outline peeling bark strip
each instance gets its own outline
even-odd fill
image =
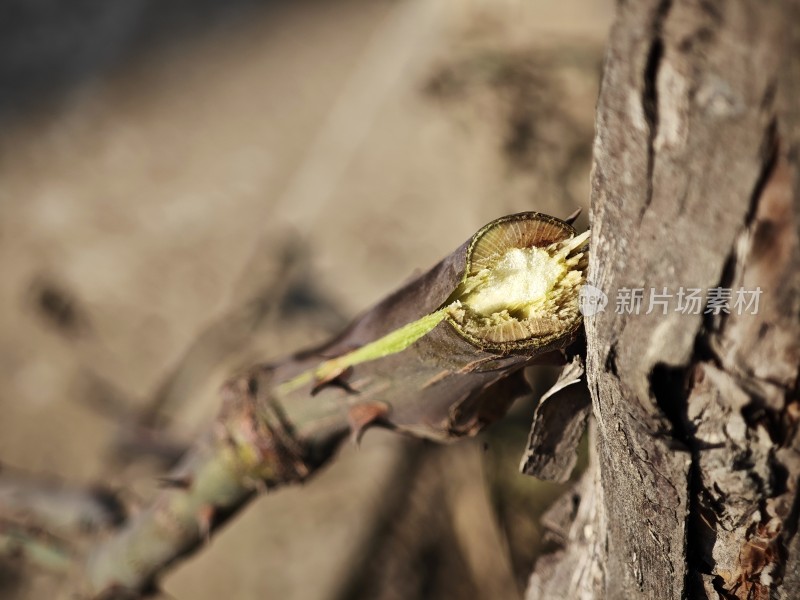
[[[564,360],[562,350],[573,341],[581,324],[577,290],[584,280],[585,259],[584,236],[576,236],[571,224],[545,215],[523,213],[493,221],[427,273],[408,284],[363,315],[333,342],[278,364],[255,368],[228,383],[223,390],[223,407],[214,425],[164,482],[166,486],[149,507],[93,549],[83,568],[87,597],[136,596],[153,588],[160,573],[180,558],[196,550],[217,527],[263,489],[303,480],[328,461],[348,434],[358,437],[369,425],[380,425],[427,437],[446,439],[473,434],[503,414],[512,401],[526,390],[521,368],[542,361]],[[495,306],[495,296],[505,298],[503,306]]]
[[[800,512],[800,399],[797,392],[800,345],[800,95],[800,11],[797,3],[744,0],[724,3],[646,0],[619,4],[617,21],[611,34],[597,116],[593,177],[592,253],[588,280],[609,295],[608,310],[586,319],[588,380],[597,424],[600,484],[582,489],[577,508],[602,502],[606,509],[582,524],[602,533],[598,544],[566,538],[563,550],[535,571],[532,585],[550,599],[577,581],[586,583],[572,597],[597,598],[800,598],[800,555],[797,531]],[[733,289],[728,314],[686,314],[675,311],[678,289]],[[620,314],[614,308],[619,291],[626,288],[646,290],[640,314]],[[737,314],[733,302],[738,288],[761,291],[758,314]],[[657,304],[648,315],[650,289],[674,295],[665,315]]]
[[[591,408],[591,398],[586,384],[584,363],[581,356],[574,356],[564,368],[556,383],[540,400],[536,409],[526,452],[520,466],[521,472],[546,480],[561,482],[567,481],[575,466],[577,459],[577,449],[585,429]]]

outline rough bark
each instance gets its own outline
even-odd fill
[[[800,144],[797,95],[800,83],[797,2],[764,3],[753,0],[726,3],[650,0],[619,4],[617,20],[611,34],[597,113],[592,190],[592,253],[588,280],[609,295],[607,310],[587,319],[587,374],[597,431],[597,479],[590,469],[575,500],[572,529],[590,533],[561,537],[562,550],[538,564],[528,597],[645,598],[800,598],[798,538],[800,455],[798,380],[800,325],[800,251],[798,244]],[[758,314],[705,314],[707,290],[715,288],[762,290]],[[702,288],[704,300],[700,314],[677,313],[674,296],[665,315],[659,305],[647,315],[649,288],[676,294],[680,288]],[[614,302],[623,288],[646,290],[640,314],[619,314]]]

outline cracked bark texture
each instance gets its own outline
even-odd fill
[[[800,548],[797,532],[800,509],[800,449],[798,381],[800,358],[800,251],[798,243],[800,192],[800,9],[797,2],[654,1],[621,2],[610,38],[597,112],[592,183],[592,251],[589,280],[609,296],[608,310],[586,319],[588,379],[596,427],[595,461],[564,507],[555,508],[557,552],[536,564],[528,598],[800,598]],[[681,314],[673,297],[667,315],[658,306],[648,315],[648,292],[639,315],[616,313],[617,290],[639,288],[676,293],[679,288],[702,288],[762,289],[758,314],[703,314]]]

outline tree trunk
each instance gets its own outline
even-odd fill
[[[571,496],[552,510],[549,522],[561,547],[538,562],[530,583],[529,598],[800,598],[800,538],[797,534],[800,505],[800,449],[798,375],[800,360],[800,250],[797,245],[800,186],[800,11],[797,2],[621,1],[611,35],[597,112],[592,189],[592,251],[589,280],[609,297],[605,311],[586,317],[588,380],[594,411],[593,464]],[[702,305],[686,307],[691,288],[701,290]],[[643,289],[640,309],[630,300]]]

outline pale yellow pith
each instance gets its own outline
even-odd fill
[[[569,240],[541,248],[511,248],[503,254],[491,268],[483,269],[464,282],[463,291],[459,298],[461,305],[472,318],[481,321],[514,318],[520,320],[548,317],[555,319],[571,316],[573,307],[577,313],[577,292],[584,279],[582,265],[583,253],[572,253],[585,242],[590,233],[586,232]]]
[[[500,258],[493,269],[485,269],[477,276],[481,280],[478,286],[461,299],[463,304],[479,315],[488,316],[506,310],[523,318],[530,318],[536,308],[568,271],[565,261],[556,260],[543,248],[511,248]]]

